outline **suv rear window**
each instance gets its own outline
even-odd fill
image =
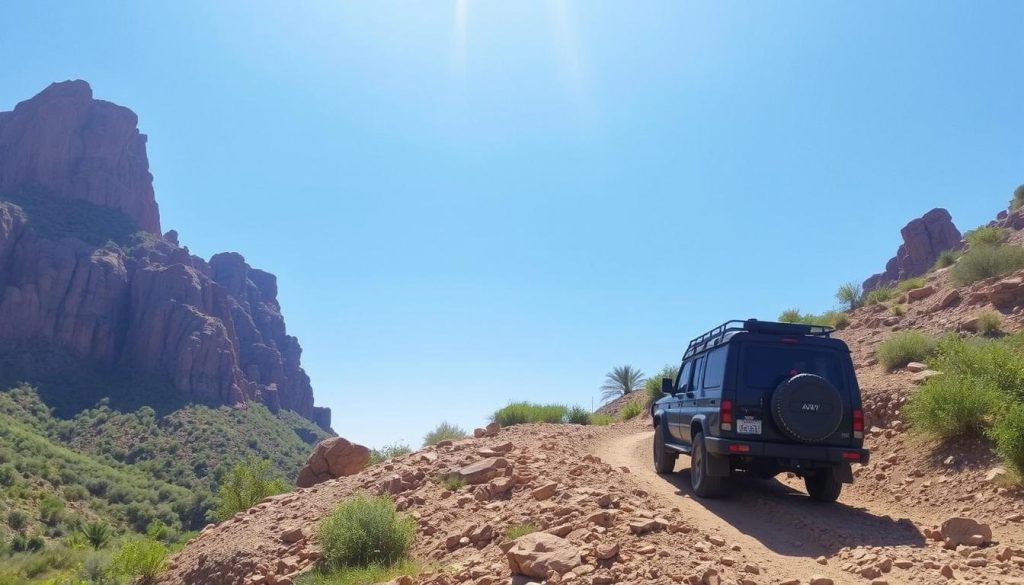
[[[842,387],[841,367],[838,353],[830,350],[795,346],[747,345],[744,349],[742,361],[744,386],[755,388],[774,388],[790,377],[802,373],[815,374],[824,378],[838,388]]]

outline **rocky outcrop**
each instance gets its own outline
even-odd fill
[[[94,100],[89,84],[81,80],[54,83],[34,97],[18,104],[13,111],[0,114],[0,193],[40,193],[55,197],[77,199],[123,211],[143,229],[152,233],[160,233],[159,211],[155,198],[145,145],[148,138],[137,129],[137,116],[129,109],[104,101]]]
[[[863,290],[867,292],[883,286],[891,285],[901,280],[924,274],[933,266],[942,251],[961,248],[962,235],[954,224],[948,210],[936,208],[907,224],[901,231],[903,243],[898,249],[896,256],[889,260],[884,272],[872,276],[863,283]]]
[[[173,229],[162,238],[146,160],[145,137],[135,130],[135,115],[123,107],[93,100],[85,82],[55,84],[0,119],[0,324],[0,352],[26,345],[57,349],[85,362],[121,366],[170,384],[184,399],[223,405],[259,401],[273,410],[289,409],[329,429],[330,410],[315,407],[310,381],[300,364],[301,348],[296,338],[288,335],[278,301],[275,275],[251,267],[239,253],[216,254],[207,262],[180,245]],[[17,372],[0,371],[0,379],[29,380],[48,364],[20,360]],[[142,228],[138,235],[121,237],[102,231],[111,223]],[[67,199],[80,199],[69,213]]]
[[[297,480],[297,486],[301,488],[309,487],[329,480],[356,474],[366,468],[370,461],[370,452],[367,447],[352,443],[341,437],[333,437],[320,442],[316,445],[299,474]]]

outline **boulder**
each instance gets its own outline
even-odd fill
[[[959,249],[962,245],[961,234],[952,221],[951,215],[946,209],[936,208],[909,223],[900,230],[903,241],[894,257],[888,261],[884,272],[872,276],[863,283],[863,290],[867,292],[883,286],[892,285],[899,281],[924,274],[933,266],[941,252],[951,249]]]
[[[581,564],[580,551],[565,539],[543,532],[535,532],[521,537],[515,540],[512,546],[506,554],[512,574],[546,579],[551,572],[560,576],[570,571]]]
[[[328,480],[355,474],[366,468],[370,460],[370,450],[364,446],[352,443],[341,437],[332,437],[317,444],[308,458],[297,479],[297,486],[302,488],[309,487]],[[396,476],[398,487],[402,485],[402,479]],[[392,483],[388,483],[386,488],[390,491],[393,487]]]
[[[943,522],[939,531],[944,543],[944,548],[953,549],[960,545],[979,546],[992,542],[992,534],[991,529],[987,524],[983,524],[969,518],[959,517],[954,517]]]
[[[463,478],[467,483],[472,485],[485,483],[495,478],[506,474],[506,470],[511,470],[510,464],[507,460],[501,457],[483,459],[453,471],[453,473]]]
[[[906,294],[907,300],[911,302],[923,299],[935,293],[935,288],[930,285],[909,290]]]

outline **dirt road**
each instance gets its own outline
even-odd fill
[[[612,465],[630,467],[632,477],[643,489],[662,498],[667,507],[677,507],[695,523],[714,531],[762,559],[769,571],[780,577],[818,573],[829,576],[837,583],[865,583],[864,578],[839,570],[839,559],[833,559],[843,548],[866,547],[885,547],[887,553],[897,557],[926,547],[925,538],[910,519],[900,518],[899,510],[883,509],[844,493],[837,504],[822,504],[809,499],[796,481],[745,479],[742,488],[723,500],[695,500],[689,482],[689,458],[681,454],[674,475],[659,475],[654,472],[650,454],[653,431],[644,431],[607,439],[595,445],[593,452]],[[827,558],[825,566],[816,561],[821,557]]]

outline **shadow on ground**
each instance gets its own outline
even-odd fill
[[[688,467],[682,466],[676,473],[657,476],[673,487],[677,495],[690,498],[741,532],[755,538],[772,551],[782,555],[801,557],[831,556],[844,547],[867,546],[891,547],[895,546],[926,547],[926,538],[908,518],[895,519],[887,515],[880,515],[839,502],[826,504],[812,500],[805,494],[775,479],[764,480],[751,477],[741,477],[733,480],[728,495],[718,499],[700,499],[693,494]],[[688,458],[681,457],[681,462],[688,466]]]

